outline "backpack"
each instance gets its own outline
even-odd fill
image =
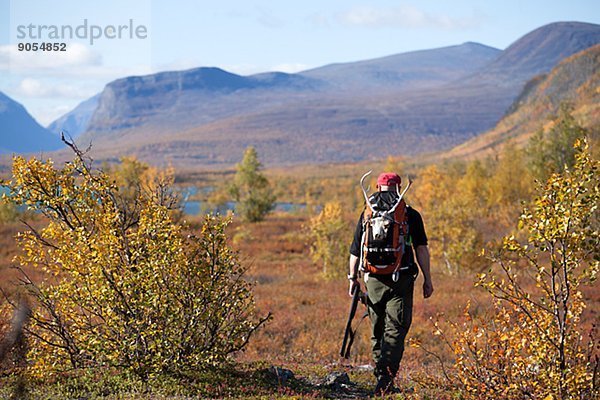
[[[393,212],[388,212],[391,210],[377,211],[373,211],[370,207],[366,207],[363,218],[363,269],[367,272],[374,274],[391,274],[399,271],[401,267],[401,263],[405,250],[405,239],[408,234],[407,209],[405,202],[401,199]]]
[[[374,196],[368,197],[363,185],[364,178],[369,174],[367,172],[361,180],[361,186],[367,203],[363,215],[363,233],[361,243],[361,263],[363,271],[373,274],[393,274],[394,280],[398,279],[398,273],[402,268],[401,264],[405,251],[408,234],[408,226],[407,205],[402,198],[412,183],[410,179],[407,186],[402,193],[397,191],[398,197],[395,204],[389,209],[380,209],[374,202]]]

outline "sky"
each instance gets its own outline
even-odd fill
[[[412,51],[455,45],[469,41],[503,49],[527,33],[548,23],[560,21],[578,21],[600,24],[600,0],[513,0],[493,1],[471,0],[413,0],[409,1],[373,0],[305,0],[301,1],[265,0],[104,0],[100,1],[78,0],[0,0],[0,90],[23,105],[44,126],[75,107],[78,103],[100,92],[109,81],[127,76],[212,65],[242,75],[268,71],[296,72],[332,63],[356,61]],[[50,42],[64,47],[66,51],[20,51],[17,47]]]

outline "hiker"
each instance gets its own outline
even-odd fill
[[[401,177],[394,173],[382,173],[377,180],[378,191],[369,197],[362,183],[369,172],[361,180],[361,186],[367,204],[359,219],[350,249],[349,270],[350,295],[361,287],[358,281],[359,267],[364,273],[364,280],[368,295],[367,307],[372,329],[371,335],[372,353],[375,364],[374,374],[378,378],[374,394],[379,395],[396,391],[393,384],[404,350],[404,342],[412,320],[413,292],[414,282],[418,274],[415,258],[424,276],[423,293],[424,298],[429,298],[434,291],[430,272],[430,259],[426,234],[421,216],[416,210],[406,205],[402,196],[410,185],[408,181],[404,193],[400,194]],[[384,246],[377,251],[376,246]]]

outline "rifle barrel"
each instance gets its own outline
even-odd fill
[[[351,346],[354,340],[354,333],[352,330],[352,322],[356,313],[357,308],[361,295],[360,288],[356,287],[354,291],[352,300],[349,312],[349,316],[346,325],[340,356],[347,359],[349,356]]]

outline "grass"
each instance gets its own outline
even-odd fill
[[[215,398],[248,399],[345,399],[370,397],[373,385],[370,371],[350,366],[325,366],[318,364],[292,364],[294,375],[286,379],[277,376],[276,368],[264,362],[256,363],[238,363],[235,367],[229,367],[218,370],[198,372],[188,378],[163,376],[145,383],[123,371],[118,372],[111,369],[93,369],[67,373],[44,380],[27,379],[20,376],[5,377],[1,379],[0,398],[27,398],[45,400],[61,398],[94,399],[189,399],[194,398],[211,399]],[[404,389],[404,393],[386,396],[393,399],[450,399],[455,397],[453,390],[440,390],[438,386],[431,387],[423,382],[418,384],[400,376],[396,381],[397,386]],[[327,377],[333,372],[346,373],[352,383],[344,384],[328,382]]]

